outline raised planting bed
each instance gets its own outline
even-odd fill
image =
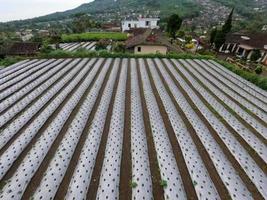
[[[267,146],[267,92],[259,88],[226,69],[215,61],[202,59],[134,58],[64,58],[60,59],[42,59],[26,60],[6,68],[0,71],[0,199],[16,200],[25,199],[130,199],[237,199],[267,199]]]

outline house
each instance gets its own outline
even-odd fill
[[[41,45],[39,43],[27,42],[15,42],[17,43],[13,43],[7,51],[6,53],[7,55],[18,56],[29,56],[36,55],[37,53],[40,49]]]
[[[144,34],[139,34],[130,38],[126,41],[126,49],[127,49],[131,52],[135,53],[136,54],[153,54],[157,53],[164,54],[164,55],[172,48],[170,44],[166,39],[162,37],[159,31],[150,29],[147,29]]]
[[[122,32],[128,31],[129,30],[133,28],[144,28],[155,29],[159,29],[159,25],[158,27],[159,21],[160,19],[156,17],[154,18],[147,18],[140,17],[136,18],[130,18],[126,19],[121,22]]]
[[[250,59],[252,55],[255,50],[259,50],[261,55],[261,58],[257,61],[267,65],[267,33],[257,33],[249,34],[237,33],[227,34],[225,43],[223,44],[219,50],[220,52],[227,53],[231,53],[237,56],[238,57],[245,59],[250,60]]]
[[[118,24],[116,23],[108,22],[110,23],[105,23],[101,25],[101,28],[106,31],[115,32],[121,32],[121,28],[119,22]]]

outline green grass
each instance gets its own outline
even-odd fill
[[[62,42],[73,42],[90,41],[98,41],[102,39],[110,39],[118,41],[125,41],[127,38],[127,34],[123,33],[111,32],[90,32],[86,33],[77,34],[73,34],[65,35],[67,34],[62,35]]]
[[[12,65],[22,60],[26,59],[27,58],[19,57],[6,57],[8,58],[0,59],[0,66],[6,66],[4,67]]]

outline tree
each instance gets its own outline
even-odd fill
[[[51,30],[50,33],[50,41],[53,45],[54,43],[57,50],[58,49],[61,47],[59,45],[61,41],[61,37],[58,31],[54,30]]]
[[[185,39],[186,44],[190,44],[191,43],[193,38],[191,37],[193,36],[187,35],[186,34]]]
[[[82,33],[84,32],[90,27],[91,23],[90,17],[88,15],[80,13],[81,14],[76,14],[74,19],[73,22],[73,32],[76,33]]]
[[[214,40],[215,46],[217,50],[225,43],[226,39],[226,35],[231,31],[232,25],[232,18],[234,10],[234,8],[233,8],[230,13],[221,30],[220,31],[216,31],[216,35]]]
[[[180,18],[178,14],[174,14],[170,16],[167,21],[167,31],[170,36],[172,39],[176,39],[176,34],[177,32],[180,28],[182,24],[182,19]]]
[[[250,58],[251,61],[255,62],[261,58],[261,53],[259,49],[255,49],[257,50],[254,50]]]
[[[224,44],[226,40],[226,36],[224,32],[220,30],[221,31],[217,31],[216,36],[214,42],[215,44],[215,48],[218,49]]]
[[[230,32],[232,27],[232,20],[234,9],[235,8],[233,8],[230,13],[222,28],[222,31],[226,34]]]
[[[217,27],[213,29],[212,30],[210,34],[210,43],[212,46],[214,42],[216,37],[217,31]]]

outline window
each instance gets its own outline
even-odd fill
[[[129,22],[128,27],[131,28],[131,24]]]
[[[136,51],[141,52],[141,47],[138,47],[138,50]]]
[[[150,26],[150,22],[148,21],[146,21],[146,26]]]

